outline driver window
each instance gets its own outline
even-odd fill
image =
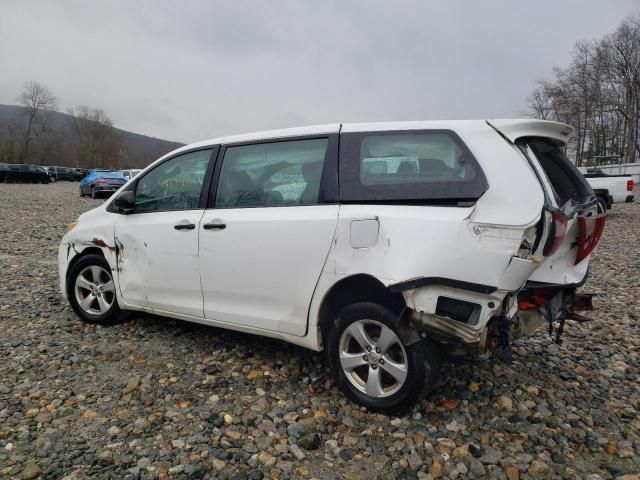
[[[136,188],[135,203],[135,212],[139,213],[159,211],[167,211],[197,209],[206,171],[212,150],[208,149],[189,153],[172,158],[152,170],[139,180]]]

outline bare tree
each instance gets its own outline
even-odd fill
[[[75,109],[69,109],[67,113],[71,116],[71,126],[79,141],[76,164],[91,167],[117,167],[120,140],[111,120],[102,109],[80,106]]]
[[[15,163],[16,157],[16,146],[20,130],[15,121],[10,121],[0,126],[0,132],[4,133],[2,141],[2,147],[0,150],[0,158],[9,163]]]
[[[573,59],[568,67],[554,69],[554,80],[540,82],[528,100],[528,116],[559,121],[573,125],[576,129],[576,135],[569,147],[569,151],[574,156],[577,165],[594,163],[599,160],[624,158],[625,162],[634,162],[640,155],[640,19],[629,18],[623,21],[616,31],[598,41],[577,43],[574,50]]]
[[[627,162],[635,161],[638,142],[638,119],[639,115],[638,106],[640,99],[640,22],[630,19],[623,22],[614,34],[606,37],[601,46],[605,62],[603,66],[609,77],[610,84],[618,93],[613,104],[623,118],[624,150],[619,153],[624,153]]]
[[[18,99],[19,103],[25,107],[28,114],[26,126],[23,133],[22,147],[19,158],[20,162],[24,162],[28,155],[28,151],[31,143],[39,136],[47,132],[49,117],[50,119],[50,112],[57,108],[57,99],[49,89],[45,85],[35,81],[31,81],[24,85],[23,90]]]
[[[527,99],[528,109],[525,113],[525,115],[535,118],[546,120],[552,120],[554,117],[553,99],[547,87],[544,82],[539,82],[539,84],[534,91]]]

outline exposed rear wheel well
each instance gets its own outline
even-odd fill
[[[399,315],[406,306],[402,293],[392,293],[381,282],[371,275],[363,274],[358,274],[343,279],[333,285],[324,298],[320,308],[318,321],[323,342],[327,339],[328,329],[336,318],[341,310],[351,304],[362,302],[370,302],[382,305]]]

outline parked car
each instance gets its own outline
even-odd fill
[[[121,172],[105,170],[93,170],[80,181],[80,196],[83,197],[89,195],[93,198],[96,198],[100,196],[109,196],[126,183],[126,181]]]
[[[59,181],[63,180],[68,181],[76,181],[77,175],[75,169],[69,167],[51,166],[52,167],[47,167],[47,169],[52,178],[53,181]]]
[[[76,181],[80,181],[81,180],[89,173],[89,169],[83,168],[74,168],[75,173],[74,177]]]
[[[127,169],[122,171],[124,178],[128,180],[132,179],[142,171],[142,169]]]
[[[38,166],[25,164],[0,164],[0,181],[3,181],[7,183],[49,183],[50,179],[48,174],[43,168]]]
[[[608,175],[601,170],[596,168],[591,168],[579,167],[579,171],[583,174],[599,199],[601,204],[608,209],[614,204],[619,203],[629,203],[634,201],[634,197],[633,190],[634,186],[633,177],[629,175]]]
[[[589,297],[575,293],[587,274],[590,254],[602,233],[605,219],[587,182],[560,150],[574,129],[555,122],[524,120],[489,121],[412,122],[332,125],[283,130],[221,138],[181,147],[153,163],[104,204],[82,215],[62,240],[59,251],[60,289],[83,321],[105,324],[113,323],[127,310],[135,310],[277,338],[315,350],[325,350],[327,361],[342,390],[354,400],[375,410],[393,411],[406,409],[435,386],[443,353],[461,345],[479,353],[491,347],[508,356],[511,341],[543,325],[558,325],[558,339],[565,321],[588,307]]]
[[[43,166],[39,167],[41,168],[48,174],[50,182],[54,182],[55,180],[55,175],[52,169],[52,167],[48,166]]]

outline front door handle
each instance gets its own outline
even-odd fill
[[[214,229],[218,229],[222,230],[226,228],[226,224],[220,223],[207,223],[203,225],[203,228],[207,230]]]
[[[179,230],[191,230],[195,229],[195,224],[187,223],[189,224],[178,224],[174,226],[174,229]]]

